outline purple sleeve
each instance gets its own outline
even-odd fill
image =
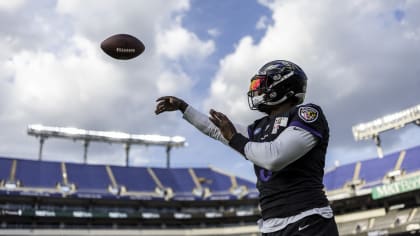
[[[314,104],[306,104],[298,107],[294,110],[290,118],[289,126],[293,126],[301,128],[309,132],[316,137],[320,139],[328,139],[329,130],[328,125],[322,110],[320,107]]]
[[[294,126],[299,127],[309,132],[315,136],[322,139],[322,137],[323,137],[321,133],[315,129],[310,127],[299,121],[295,121],[297,120],[293,121],[288,125],[290,126]]]

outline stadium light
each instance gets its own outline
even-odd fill
[[[387,115],[383,117],[370,122],[359,124],[352,127],[353,134],[356,141],[370,139],[378,135],[382,132],[392,129],[396,129],[404,127],[407,123],[415,122],[416,124],[420,124],[420,104],[410,108],[393,114]]]
[[[399,112],[382,117],[367,123],[363,123],[353,126],[352,129],[353,135],[356,141],[363,140],[372,139],[375,141],[378,151],[379,158],[383,156],[379,134],[388,130],[395,129],[403,128],[406,124],[413,123],[420,125],[420,104],[413,107],[403,110]]]
[[[167,155],[167,167],[169,167],[170,150],[174,147],[183,147],[187,145],[185,137],[175,136],[171,137],[167,136],[155,135],[128,134],[128,133],[112,131],[101,131],[85,130],[73,127],[55,127],[45,126],[38,124],[28,125],[27,132],[28,134],[40,138],[39,160],[42,160],[42,150],[45,139],[52,137],[70,139],[75,141],[79,140],[84,141],[84,160],[86,164],[87,158],[87,150],[90,142],[95,141],[95,142],[118,143],[125,144],[126,156],[126,164],[128,167],[128,161],[130,146],[133,145],[149,145],[162,146],[166,147]]]

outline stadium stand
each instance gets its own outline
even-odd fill
[[[420,171],[419,159],[420,155],[420,146],[419,146],[407,150],[405,156],[404,161],[403,161],[401,166],[402,170],[408,173],[419,171]]]
[[[385,156],[386,157],[380,159],[376,158],[368,160],[362,162],[360,170],[359,177],[358,178],[364,181],[365,185],[368,183],[372,186],[372,184],[381,183],[382,179],[391,171],[395,169],[394,168],[399,156],[399,153],[393,153],[393,154]]]
[[[193,180],[187,168],[177,169],[160,169],[156,168],[152,169],[157,182],[158,181],[162,187],[161,188],[167,191],[173,191],[175,196],[176,197],[181,196],[193,198],[190,200],[194,200],[194,196],[192,194],[195,187]]]
[[[12,161],[13,160],[2,157],[0,159],[0,178],[1,184],[3,187],[6,183],[6,180],[10,180],[11,179],[10,174],[10,170],[12,162]]]
[[[44,228],[73,230],[74,235],[86,235],[104,228],[119,230],[116,235],[258,235],[255,223],[259,214],[255,184],[247,180],[209,168],[173,168],[129,167],[102,165],[90,165],[75,163],[40,161],[1,157],[0,165],[0,235],[9,235],[12,229],[21,229],[12,234],[27,233],[24,229],[39,230]],[[192,227],[196,227],[195,234],[190,233]],[[204,232],[218,232],[214,234],[209,234]],[[241,192],[234,192],[238,188]],[[224,228],[231,228],[227,232]]]
[[[202,179],[202,185],[211,189],[215,192],[222,193],[230,189],[232,185],[230,177],[227,175],[215,172],[210,169],[206,168],[200,168],[195,170],[197,177]]]
[[[148,172],[146,168],[128,167],[113,166],[110,168],[112,172],[115,177],[116,183],[125,187],[128,192],[148,192],[150,193],[155,191],[156,185],[153,179]]]
[[[37,165],[33,165],[32,162],[20,161],[16,160],[16,172],[15,179],[19,180],[22,187],[41,188],[48,188],[50,189],[55,188],[60,181],[61,180],[60,173],[59,163],[45,162],[41,162]]]
[[[0,235],[55,234],[63,234],[58,232],[74,235],[127,235],[259,235],[255,222],[259,219],[258,194],[255,183],[211,167],[205,168],[180,168],[128,167],[105,165],[90,165],[74,163],[39,161],[0,157]],[[325,190],[335,213],[340,235],[420,235],[420,146],[386,155],[382,158],[373,158],[343,165],[326,172],[324,179]]]
[[[330,191],[340,189],[342,188],[353,179],[354,172],[356,164],[352,163],[347,165],[337,167],[334,171],[327,172],[324,176],[324,184],[327,190]]]
[[[69,183],[74,183],[77,189],[77,192],[86,193],[92,192],[95,193],[105,194],[109,193],[108,188],[111,183],[109,178],[107,174],[105,166],[83,165],[70,163],[66,163],[67,176]]]
[[[336,220],[338,224],[340,235],[420,235],[420,217],[418,211],[420,204],[420,146],[418,146],[386,155],[382,158],[374,158],[361,161],[340,166],[326,173],[324,179],[325,190],[336,215]]]

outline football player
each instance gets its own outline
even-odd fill
[[[159,114],[166,111],[180,110],[183,114],[183,118],[205,134],[224,143],[239,152],[247,160],[253,162],[257,181],[262,218],[258,222],[260,230],[265,236],[294,235],[306,235],[310,236],[321,235],[332,236],[339,235],[331,208],[323,190],[323,180],[325,159],[329,138],[329,126],[321,108],[314,104],[302,104],[306,95],[307,78],[303,70],[294,63],[283,60],[275,60],[266,64],[252,77],[248,94],[249,107],[253,110],[258,110],[267,114],[247,127],[232,123],[227,116],[220,112],[211,109],[208,116],[198,111],[181,99],[172,96],[158,97],[155,113]]]

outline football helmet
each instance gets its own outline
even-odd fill
[[[250,87],[248,93],[248,99],[249,107],[253,110],[259,110],[265,112],[271,108],[280,104],[290,99],[295,99],[296,105],[302,103],[305,97],[306,92],[307,78],[303,70],[297,65],[291,62],[283,60],[276,60],[267,63],[261,67],[256,75],[252,77]]]

